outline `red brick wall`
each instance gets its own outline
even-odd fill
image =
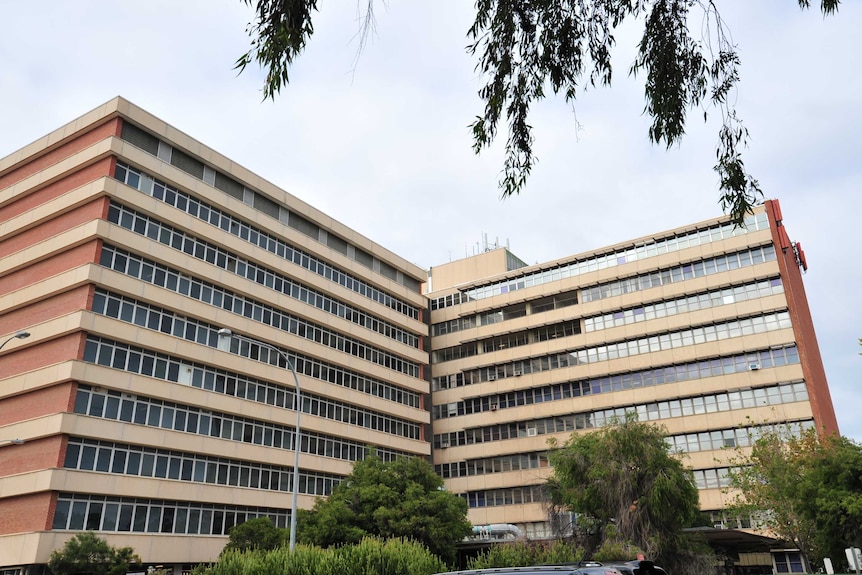
[[[3,324],[4,332],[11,333],[20,330],[26,330],[31,326],[41,323],[50,319],[65,315],[76,311],[90,309],[92,300],[93,286],[85,285],[74,289],[34,303],[30,305],[3,314]]]
[[[106,198],[102,197],[68,212],[61,214],[46,221],[39,225],[0,242],[0,258],[11,254],[87,222],[102,218],[110,201]]]
[[[15,497],[4,498],[0,515],[0,535],[48,530],[50,529],[54,511],[56,507],[56,495],[50,492],[41,492]]]
[[[48,167],[101,140],[120,133],[121,122],[119,118],[112,118],[102,124],[76,136],[71,140],[52,150],[40,156],[35,158],[0,177],[0,189],[11,185]]]
[[[29,286],[41,280],[52,277],[60,273],[77,267],[86,263],[98,263],[101,243],[97,240],[92,240],[86,243],[66,251],[55,253],[55,255],[46,259],[25,267],[3,277],[0,283],[0,294],[6,294]]]
[[[803,372],[816,425],[821,432],[830,433],[839,433],[838,426],[822,360],[807,299],[800,269],[787,235],[780,232],[783,224],[778,218],[782,214],[777,200],[769,200],[765,202],[785,292]]]
[[[61,434],[49,437],[28,441],[22,445],[7,445],[0,448],[0,477],[33,471],[62,467],[63,462],[60,458],[60,454],[65,452],[66,439]]]
[[[76,332],[67,335],[9,353],[4,354],[0,363],[0,379],[12,376],[42,367],[69,360],[82,358],[86,335],[82,332]],[[4,413],[6,413],[6,405],[4,401]]]
[[[0,222],[5,221],[28,211],[36,207],[99,178],[113,175],[113,168],[115,161],[113,157],[109,157],[83,168],[67,174],[60,179],[44,187],[32,192],[10,204],[0,208]]]
[[[0,412],[0,427],[21,421],[52,414],[70,412],[73,408],[76,385],[70,381],[46,388],[39,389],[26,393],[5,398],[0,404],[2,408]],[[2,459],[0,459],[0,473],[6,473],[3,469]],[[29,448],[30,443],[18,447],[21,448]],[[0,453],[7,454],[7,449],[0,449]]]

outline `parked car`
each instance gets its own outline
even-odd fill
[[[637,560],[618,563],[606,563],[605,566],[611,566],[617,569],[624,575],[667,575],[666,571],[652,562],[645,560]]]
[[[665,571],[650,561],[642,560],[608,564],[592,561],[583,561],[571,564],[530,566],[522,567],[503,567],[456,571],[441,575],[668,575]]]
[[[439,575],[628,575],[613,567],[590,562],[581,564],[561,565],[548,565],[521,567],[503,567],[457,571]],[[639,573],[635,575],[643,575]]]

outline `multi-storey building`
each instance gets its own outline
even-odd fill
[[[802,249],[788,238],[777,201],[767,201],[737,230],[722,218],[530,267],[502,248],[424,271],[119,97],[0,161],[0,494],[0,574],[39,574],[51,552],[80,530],[93,529],[115,546],[132,546],[146,563],[182,568],[218,557],[231,526],[256,516],[269,516],[280,526],[289,526],[295,484],[301,509],[328,493],[370,446],[382,457],[430,456],[450,491],[466,497],[474,526],[506,525],[533,538],[550,537],[566,525],[546,508],[542,486],[548,475],[547,440],[594,428],[633,411],[642,420],[665,424],[673,447],[686,453],[701,490],[702,507],[722,523],[728,446],[748,445],[764,425],[838,430],[798,268],[806,265]],[[299,479],[293,483],[297,404],[294,372],[301,383]]]
[[[285,360],[290,359],[301,381],[301,433],[298,490],[300,507],[310,508],[315,497],[326,495],[370,446],[382,457],[428,456],[427,299],[420,293],[427,273],[119,97],[0,161],[0,337],[7,342],[0,355],[0,439],[24,439],[25,444],[0,443],[0,573],[33,573],[78,530],[93,529],[115,546],[131,545],[147,564],[182,567],[217,558],[231,526],[252,517],[269,516],[281,527],[290,525],[297,390]],[[219,337],[225,328],[236,335]]]
[[[701,509],[712,512],[716,525],[725,524],[728,447],[749,445],[764,425],[786,426],[790,432],[812,426],[837,432],[837,426],[799,270],[807,265],[801,247],[788,239],[777,200],[764,202],[739,230],[721,218],[529,267],[503,247],[433,268],[429,276],[431,320],[433,453],[435,466],[451,491],[466,496],[473,525],[514,524],[532,537],[552,536],[560,526],[549,515],[542,487],[550,472],[547,454],[549,437],[563,441],[574,432],[598,427],[634,411],[640,420],[664,424],[671,447],[686,454],[701,493]]]

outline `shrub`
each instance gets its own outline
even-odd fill
[[[255,549],[242,551],[226,549],[215,564],[208,566],[199,566],[194,571],[194,575],[314,575],[318,574],[365,575],[372,573],[376,575],[430,575],[446,571],[447,566],[420,543],[399,539],[382,540],[375,538],[365,538],[360,543],[325,549],[316,546],[298,545],[292,554],[285,546],[271,550]]]
[[[468,568],[473,569],[551,564],[573,563],[583,558],[583,550],[563,541],[535,542],[519,541],[496,545],[478,556],[468,560]]]

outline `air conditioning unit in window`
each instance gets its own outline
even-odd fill
[[[495,411],[498,409],[498,405],[497,402],[491,402],[489,406],[489,407],[491,411]]]
[[[753,363],[749,363],[748,369],[751,371],[755,371],[760,369],[760,364],[756,362],[751,362]]]
[[[489,374],[488,377],[488,381],[494,381],[497,379],[497,375],[495,374]]]
[[[517,369],[513,370],[513,375],[516,376],[521,376],[522,374],[522,370],[520,369]]]
[[[531,427],[526,428],[526,433],[528,437],[533,437],[538,435],[538,431],[537,428]]]
[[[714,526],[715,529],[726,529],[725,524],[723,523],[715,523]]]
[[[443,449],[450,447],[448,442],[441,442],[440,444],[440,448]]]

